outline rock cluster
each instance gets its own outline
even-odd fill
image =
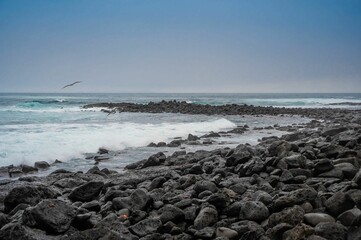
[[[102,111],[106,113],[125,112],[136,112],[159,113],[171,113],[194,114],[217,115],[260,115],[264,114],[271,115],[289,114],[296,115],[314,116],[327,118],[328,115],[332,117],[335,111],[342,113],[347,113],[349,110],[335,109],[318,109],[296,108],[292,108],[264,107],[242,104],[243,105],[235,104],[228,104],[217,106],[206,104],[194,104],[183,101],[166,101],[164,100],[160,102],[150,102],[146,104],[129,103],[125,102],[117,103],[102,103],[88,104],[82,107],[85,109],[92,108],[103,108]]]
[[[361,238],[361,117],[356,111],[347,114],[337,113],[326,122],[312,121],[302,129],[280,137],[266,137],[256,146],[242,144],[237,147],[195,152],[177,151],[167,157],[162,151],[142,161],[129,165],[124,173],[117,173],[95,166],[87,172],[70,172],[58,170],[45,177],[23,177],[16,181],[0,182],[0,239],[135,239],[183,239],[203,239],[294,240],[298,239],[319,240],[356,240]]]

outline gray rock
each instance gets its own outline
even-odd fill
[[[359,226],[361,223],[361,210],[357,208],[353,208],[353,209],[348,210],[339,215],[337,219],[339,221],[345,226]]]
[[[64,202],[60,200],[52,199],[47,199],[42,201],[35,206],[31,208],[25,209],[22,219],[25,224],[31,227],[36,227],[40,229],[44,230],[48,233],[58,234],[66,232],[69,228],[72,221],[76,215],[76,210],[73,206],[69,205]]]
[[[33,206],[34,205],[38,203],[43,199],[47,199],[56,198],[59,194],[47,186],[41,185],[24,185],[22,186],[16,187],[11,190],[8,195],[4,198],[5,214],[9,212],[19,204],[22,203],[28,204]]]
[[[274,213],[269,217],[269,224],[271,227],[275,226],[280,223],[287,223],[293,226],[295,226],[301,222],[303,221],[304,215],[304,211],[300,206],[296,205],[296,206],[288,208],[285,209],[280,212]]]
[[[10,221],[9,217],[5,214],[0,212],[0,229]]]
[[[346,193],[339,191],[329,198],[328,198],[324,204],[328,212],[329,211],[332,215],[332,216],[336,217],[343,212],[350,209],[354,206],[353,202],[346,197]]]
[[[357,226],[355,227],[349,227],[348,230],[347,236],[347,240],[361,240],[361,226]]]
[[[125,208],[129,209],[132,211],[138,210],[142,210],[146,208],[150,202],[150,198],[149,193],[142,189],[137,189],[128,197],[118,197],[113,199],[112,203],[113,207],[115,210],[119,210]]]
[[[225,227],[220,227],[216,229],[216,237],[224,237],[231,240],[234,239],[236,239],[238,236],[238,232],[232,229]]]
[[[314,228],[315,234],[325,238],[329,240],[345,240],[347,235],[347,228],[339,223],[323,222],[321,223],[320,223]]]
[[[260,222],[266,219],[269,215],[269,211],[268,209],[262,202],[258,201],[248,201],[246,202],[242,202],[240,206],[241,207],[239,217],[242,220],[249,220],[257,222]]]
[[[22,225],[19,223],[10,223],[1,228],[0,233],[0,239],[9,240],[53,240],[57,239],[56,237],[48,235],[47,236],[45,232],[38,229],[33,229],[26,226]]]
[[[357,207],[361,209],[361,189],[351,189],[353,190],[349,190],[346,194],[346,197],[352,201]]]
[[[360,187],[361,187],[361,169],[360,167],[359,171],[358,171],[353,179],[354,182]]]
[[[306,213],[304,216],[304,218],[305,222],[311,225],[311,226],[315,226],[320,223],[323,222],[335,222],[335,219],[331,216],[327,214],[323,213]]]
[[[197,229],[201,229],[208,226],[211,226],[217,222],[218,218],[218,213],[216,209],[212,207],[206,207],[202,209],[201,210],[198,215],[194,221],[194,227]]]
[[[289,224],[285,223],[281,223],[271,228],[269,228],[266,233],[266,235],[272,239],[276,240],[278,239],[282,239],[283,233],[293,228],[293,226]]]
[[[232,223],[230,226],[230,228],[238,232],[239,239],[261,239],[261,237],[265,235],[265,233],[264,229],[260,225],[255,222],[246,220],[243,220],[243,221]]]
[[[50,167],[50,164],[48,162],[44,161],[38,161],[34,163],[34,167],[38,169],[45,169]]]
[[[213,239],[213,237],[215,233],[215,229],[211,227],[206,227],[202,229],[195,232],[194,236],[198,238],[205,239]]]
[[[352,164],[347,162],[343,163],[336,164],[334,165],[335,169],[340,169],[343,173],[346,178],[351,179],[356,175],[357,171],[356,167]]]
[[[59,180],[54,183],[54,187],[55,186],[62,188],[69,188],[71,189],[79,186],[85,183],[86,183],[86,181],[82,179],[78,179],[69,177],[70,178],[64,178]]]
[[[347,128],[345,127],[340,127],[338,128],[332,128],[324,131],[320,134],[324,137],[331,136],[334,136],[338,134],[347,130]]]
[[[225,208],[229,205],[230,201],[230,199],[226,194],[222,193],[216,193],[209,196],[206,201],[212,205],[216,207],[216,208],[221,210]]]
[[[183,211],[179,208],[169,204],[167,204],[159,210],[160,217],[160,221],[161,219],[162,223],[165,223],[169,221],[176,222],[178,222],[184,219],[185,216]]]
[[[159,152],[151,156],[142,164],[141,168],[144,168],[152,166],[157,166],[163,164],[166,159],[166,157],[164,153],[163,152]]]
[[[74,189],[73,190],[68,196],[70,200],[75,201],[87,202],[92,200],[96,198],[98,196],[104,185],[104,183],[102,182],[93,181],[86,183]]]
[[[198,194],[202,192],[207,190],[212,192],[213,193],[217,192],[218,189],[216,185],[212,182],[206,180],[202,180],[197,182],[196,183],[193,188],[196,192]]]
[[[315,172],[319,174],[320,173],[326,172],[331,170],[335,167],[334,166],[331,160],[329,159],[322,159],[318,161],[317,161],[314,167]]]
[[[134,225],[130,227],[130,230],[135,234],[140,237],[143,237],[147,235],[148,234],[156,232],[158,228],[162,225],[162,223],[159,219],[149,218],[144,220],[143,220]]]

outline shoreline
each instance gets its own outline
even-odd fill
[[[260,114],[271,115],[286,114],[303,115],[317,119],[305,125],[304,129],[297,129],[281,137],[266,137],[254,147],[243,143],[235,148],[226,148],[210,151],[187,152],[180,150],[167,157],[163,152],[152,155],[147,159],[128,165],[124,173],[116,173],[108,169],[99,169],[96,165],[86,173],[57,170],[45,177],[25,176],[15,181],[1,181],[0,186],[0,239],[15,239],[19,236],[29,239],[97,239],[103,236],[115,239],[216,239],[300,239],[360,239],[361,233],[361,111],[336,109],[293,109],[236,105],[214,106],[189,104],[184,102],[164,101],[157,104],[97,104],[97,107],[113,109],[117,111],[174,112],[193,114]]]

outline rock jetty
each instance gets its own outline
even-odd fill
[[[122,174],[95,166],[87,172],[71,172],[59,169],[45,177],[25,176],[15,181],[6,180],[0,181],[0,239],[53,239],[57,240],[74,239],[114,239],[145,240],[158,239],[171,240],[212,239],[225,240],[229,239],[256,240],[361,240],[361,116],[359,112],[336,111],[332,114],[327,110],[320,116],[331,115],[324,121],[313,120],[304,127],[281,137],[265,137],[255,146],[241,144],[234,148],[223,148],[211,151],[186,152],[181,150],[168,155],[162,152],[155,154],[144,160],[129,165]],[[314,113],[321,110],[305,110]],[[189,140],[196,140],[195,136],[190,136]]]

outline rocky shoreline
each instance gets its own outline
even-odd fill
[[[231,105],[215,107],[209,106],[193,106],[180,102],[162,102],[148,105],[100,104],[85,107],[101,107],[118,111],[177,112],[191,114],[277,114],[297,114],[315,117],[324,121],[313,120],[301,128],[292,127],[292,132],[281,137],[265,137],[255,147],[243,143],[235,148],[224,148],[211,151],[187,152],[181,149],[168,156],[161,151],[144,160],[128,165],[124,174],[95,166],[87,172],[71,172],[60,169],[44,177],[24,176],[15,181],[9,180],[0,180],[0,239],[144,239],[193,239],[294,240],[299,239],[318,240],[361,239],[361,111],[322,109],[284,109]],[[198,141],[197,136],[190,136],[188,141]],[[170,109],[174,104],[180,107]]]

